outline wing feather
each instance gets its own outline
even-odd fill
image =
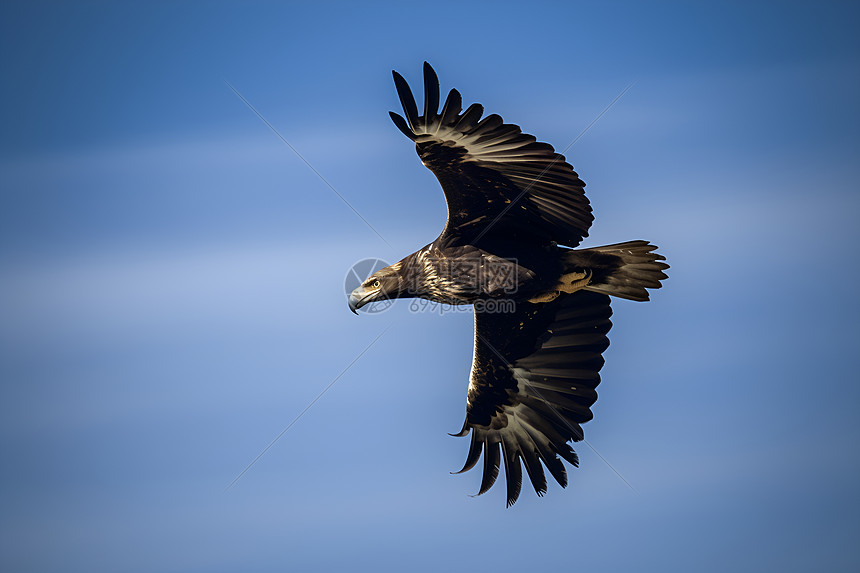
[[[499,115],[491,114],[481,119],[484,108],[475,102],[462,112],[462,97],[457,90],[451,89],[440,114],[438,77],[432,67],[424,62],[424,116],[419,116],[414,96],[402,76],[394,71],[394,81],[405,116],[391,115],[397,127],[415,142],[421,160],[438,178],[444,190],[449,214],[444,233],[457,234],[475,242],[486,235],[575,246],[586,236],[593,220],[592,210],[584,191],[584,183],[563,156],[547,143],[538,142],[534,136],[524,134],[518,126],[505,123]]]
[[[540,460],[542,460],[553,477],[563,488],[567,486],[567,474],[563,464],[554,451],[550,449],[547,436],[526,422],[524,426],[536,449],[532,451],[532,458],[534,467],[530,469],[529,462],[529,457],[525,456],[527,472],[538,496],[543,496],[547,490],[547,483]]]
[[[483,112],[483,106],[473,102],[459,118],[453,129],[456,132],[460,132],[460,136],[465,135],[476,126]]]
[[[479,460],[483,449],[484,442],[480,440],[477,433],[473,433],[471,438],[470,447],[465,464],[462,469],[457,472],[452,473],[463,473],[473,468]]]
[[[434,135],[438,134],[439,130],[443,128],[451,128],[457,120],[462,109],[462,98],[460,94],[456,89],[452,89],[449,93],[440,116],[440,118],[435,130],[433,131]]]
[[[438,77],[432,67],[425,61],[424,68],[425,101],[424,114],[424,125],[425,131],[429,131],[436,118],[436,114],[438,110],[440,94]]]
[[[480,489],[477,495],[481,495],[487,492],[494,484],[498,476],[500,468],[500,445],[499,441],[485,441],[484,466],[484,470]]]
[[[579,459],[569,443],[583,439],[581,424],[592,419],[591,407],[597,399],[596,387],[600,381],[599,372],[603,364],[602,352],[609,346],[607,335],[611,327],[609,297],[602,294],[580,291],[564,295],[552,302],[537,304],[518,302],[516,311],[508,314],[476,312],[476,343],[468,394],[466,421],[460,435],[472,435],[464,471],[476,466],[483,447],[484,468],[479,495],[486,492],[498,478],[500,458],[504,461],[508,506],[515,502],[521,489],[523,463],[537,495],[546,493],[546,479],[541,462],[563,488],[569,482],[562,459],[577,467]]]
[[[519,443],[515,434],[502,434],[502,451],[504,455],[505,471],[505,475],[507,490],[507,506],[509,507],[515,503],[521,491],[522,481],[522,468],[520,462],[520,448]]]
[[[407,122],[403,117],[398,114],[394,112],[388,112],[391,118],[400,131],[404,133],[408,137],[414,140],[416,137],[412,130],[409,126]]]
[[[541,450],[541,446],[526,426],[527,438],[520,441],[520,450],[528,477],[534,488],[536,493],[539,497],[543,496],[547,490],[547,484],[546,477],[540,462],[540,458],[546,459],[545,454],[558,462],[557,458],[546,449],[544,454]],[[561,484],[562,482],[553,472],[553,475]],[[566,474],[562,481],[566,485]],[[562,473],[564,469],[562,465]]]
[[[419,118],[417,109],[417,105],[412,92],[404,78],[396,72],[393,72],[396,90],[407,119],[410,128],[414,133],[419,124]]]

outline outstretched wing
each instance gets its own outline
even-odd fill
[[[572,247],[578,245],[585,236],[593,220],[592,210],[584,192],[584,183],[560,154],[549,144],[537,142],[534,136],[522,133],[518,126],[504,123],[500,116],[493,114],[481,119],[484,107],[475,103],[462,113],[462,98],[457,90],[451,90],[440,113],[438,109],[440,98],[438,77],[430,65],[424,62],[425,102],[424,114],[419,116],[415,99],[407,83],[397,72],[392,72],[406,119],[391,111],[392,120],[404,134],[414,141],[421,160],[436,176],[443,187],[448,207],[448,219],[445,230],[458,233],[473,242],[487,235],[494,235],[516,240],[530,239],[545,244],[551,241]]]
[[[607,335],[611,327],[610,298],[602,294],[579,291],[546,303],[517,302],[515,313],[475,312],[475,349],[468,391],[466,420],[459,436],[471,435],[471,444],[462,473],[475,466],[484,451],[483,477],[478,495],[485,493],[496,482],[503,457],[507,486],[507,505],[512,505],[518,498],[522,482],[521,459],[537,494],[541,497],[546,491],[547,483],[541,462],[563,488],[567,485],[566,470],[559,456],[573,465],[578,466],[578,456],[567,442],[583,440],[581,424],[593,418],[590,408],[597,398],[596,387],[600,381],[599,371],[603,364],[602,352],[609,346]]]

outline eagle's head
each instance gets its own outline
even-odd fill
[[[368,303],[397,298],[402,295],[402,286],[403,282],[400,273],[401,262],[379,270],[369,277],[350,294],[348,301],[349,306],[353,313],[357,314],[357,310]]]

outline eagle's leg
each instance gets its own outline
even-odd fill
[[[581,272],[576,271],[563,274],[559,279],[554,288],[539,294],[529,299],[528,302],[535,303],[542,303],[554,301],[561,293],[572,293],[577,291],[588,285],[592,277],[592,272],[589,268]]]
[[[556,299],[560,295],[560,291],[556,290],[551,290],[537,295],[527,300],[532,303],[541,303],[550,302]]]
[[[572,293],[588,285],[592,277],[592,272],[590,269],[586,269],[581,272],[572,272],[564,274],[560,277],[557,287],[561,292]]]

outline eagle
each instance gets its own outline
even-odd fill
[[[462,473],[471,469],[483,458],[483,473],[478,496],[490,490],[504,465],[508,507],[520,496],[524,468],[538,497],[547,493],[546,469],[563,488],[569,482],[563,460],[578,468],[579,458],[569,443],[583,440],[582,424],[591,420],[611,324],[611,296],[636,301],[649,301],[649,289],[659,289],[668,266],[654,244],[641,240],[575,250],[588,232],[594,217],[584,190],[585,185],[562,154],[494,114],[482,118],[484,106],[474,103],[463,111],[461,93],[452,88],[440,110],[439,80],[432,66],[424,62],[424,110],[420,116],[413,93],[404,78],[393,70],[394,82],[405,116],[389,112],[396,127],[415,144],[418,157],[440,182],[447,204],[447,223],[437,239],[394,264],[373,273],[347,297],[352,312],[372,302],[402,298],[420,298],[442,304],[474,305],[474,352],[468,384],[465,421],[460,432],[452,435],[471,439]]]

